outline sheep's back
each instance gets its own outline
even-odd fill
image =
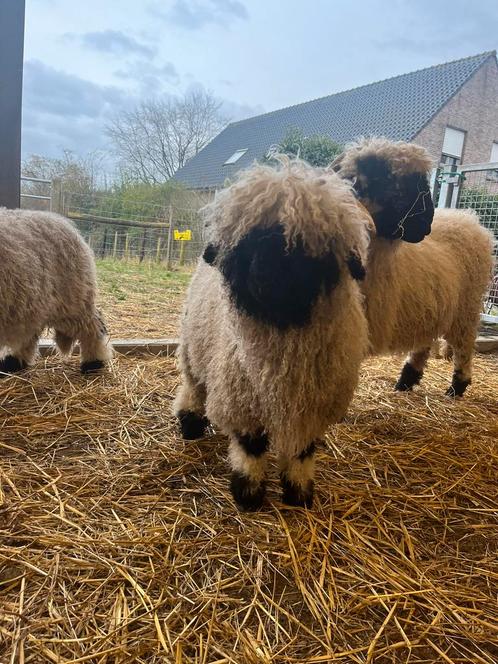
[[[2,300],[2,311],[0,315],[3,328],[30,328],[48,325],[62,318],[78,317],[84,308],[92,307],[95,298],[96,282],[93,254],[71,223],[59,215],[43,212],[0,209],[0,296]]]

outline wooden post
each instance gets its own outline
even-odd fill
[[[179,265],[182,266],[183,266],[184,260],[184,252],[185,242],[184,240],[180,240],[180,248]]]
[[[115,231],[113,249],[113,257],[115,260],[117,252],[118,235],[118,231]]]
[[[139,261],[140,263],[143,262],[145,254],[145,246],[147,234],[147,229],[145,228],[143,232],[141,248],[140,256]]]
[[[168,272],[171,268],[171,256],[172,248],[173,226],[173,210],[171,204],[169,207],[169,222],[167,243],[166,262],[166,269]]]
[[[25,0],[1,0],[0,5],[0,205],[9,208],[20,208],[21,143],[22,80],[23,74],[24,27],[25,9]]]
[[[104,229],[104,234],[101,249],[100,256],[102,259],[105,258],[106,254],[106,249],[108,230],[106,226]]]
[[[125,244],[124,255],[126,260],[128,260],[129,254],[129,233],[127,232],[125,236]]]
[[[159,233],[158,235],[156,251],[156,262],[160,262],[161,241],[161,237]]]

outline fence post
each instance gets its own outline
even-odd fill
[[[113,258],[116,258],[117,250],[118,235],[118,231],[115,231],[114,241],[113,248]]]
[[[169,219],[168,236],[167,241],[166,264],[166,270],[169,271],[171,267],[171,261],[172,243],[173,229],[172,225],[173,217],[173,213],[172,204],[169,207]]]
[[[124,251],[125,259],[128,260],[129,256],[129,233],[127,232],[125,236],[125,246]]]
[[[106,226],[104,229],[104,233],[100,254],[101,259],[105,258],[106,254],[106,249],[108,230]]]
[[[148,229],[144,228],[142,239],[141,252],[140,251],[139,263],[143,262],[144,257],[145,253],[145,246],[147,234],[147,230]]]
[[[160,258],[161,242],[161,236],[162,235],[158,234],[157,244],[156,251],[156,262],[160,262]]]

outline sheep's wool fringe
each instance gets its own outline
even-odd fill
[[[280,223],[290,247],[300,237],[310,256],[320,256],[332,248],[338,258],[341,272],[339,283],[328,296],[322,295],[315,305],[310,324],[303,328],[282,331],[249,318],[236,310],[218,269],[200,261],[188,292],[179,353],[182,374],[186,380],[177,398],[177,409],[185,400],[187,393],[191,404],[195,402],[200,413],[205,411],[210,421],[228,435],[238,432],[253,432],[263,426],[275,447],[288,454],[300,453],[312,441],[323,436],[327,427],[344,416],[357,383],[359,366],[367,350],[367,328],[360,288],[347,271],[346,260],[352,250],[365,259],[368,245],[370,217],[356,202],[349,184],[343,181],[334,173],[312,169],[300,161],[284,160],[280,169],[257,165],[241,175],[233,185],[221,193],[205,210],[212,238],[218,241],[221,253],[236,245],[252,228]]]

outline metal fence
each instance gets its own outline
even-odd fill
[[[71,219],[95,253],[96,258],[113,258],[119,260],[151,261],[164,264],[167,269],[196,261],[203,249],[203,224],[199,210],[209,197],[183,196],[183,206],[176,203],[162,205],[138,200],[127,200],[104,193],[81,193],[64,191],[52,181],[22,176],[22,208],[48,211],[53,210]]]
[[[494,276],[491,283],[489,292],[484,303],[482,318],[486,322],[498,323],[498,162],[494,163],[464,165],[439,168],[434,179],[434,199],[438,207],[470,208],[476,210],[482,224],[493,232],[495,239],[495,256],[497,260]]]
[[[167,268],[195,261],[201,253],[203,244],[203,225],[198,209],[194,206],[190,208],[182,208],[172,205],[161,205],[137,201],[123,201],[111,196],[92,194],[79,194],[64,192],[62,203],[62,213],[73,221],[93,250],[97,258],[112,258],[124,260],[151,261],[164,263]]]

